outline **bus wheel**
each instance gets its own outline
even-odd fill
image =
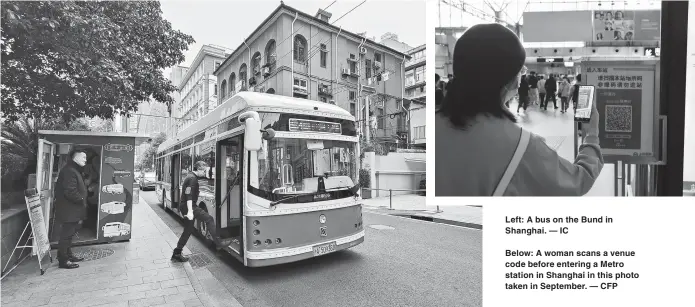
[[[210,240],[208,238],[208,234],[207,224],[203,221],[196,219],[196,228],[201,236],[205,244],[209,244]],[[204,206],[200,206],[202,210],[208,213],[208,209]]]

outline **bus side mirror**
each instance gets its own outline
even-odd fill
[[[267,141],[271,140],[275,137],[275,133],[274,129],[270,128],[268,128],[263,131],[262,129],[262,138]]]
[[[257,151],[261,149],[262,135],[260,129],[261,122],[256,119],[251,117],[244,120],[245,127],[245,131],[244,146],[246,150],[251,151]]]

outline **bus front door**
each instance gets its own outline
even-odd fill
[[[180,195],[179,191],[180,187],[181,168],[180,165],[180,154],[173,154],[171,160],[171,192],[170,190],[171,196],[171,208],[178,208],[179,201]]]
[[[243,149],[241,146],[241,135],[222,140],[218,142],[217,169],[217,173],[221,175],[216,177],[216,185],[219,192],[217,196],[219,205],[216,213],[218,222],[219,220],[220,234],[225,244],[237,255],[243,260],[243,225],[242,221],[243,215],[242,192],[243,162],[242,164]]]

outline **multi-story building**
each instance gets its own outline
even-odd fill
[[[180,92],[177,90],[169,94],[175,102],[172,105],[168,110],[170,117],[167,121],[167,128],[166,130],[168,138],[176,134],[177,132],[176,130],[178,127],[176,118],[180,118],[181,114],[179,114],[179,106],[181,102],[181,97]],[[178,86],[183,78],[187,73],[189,69],[188,67],[180,66],[174,66],[169,75],[169,79],[173,85]]]
[[[213,73],[221,64],[230,53],[229,49],[220,46],[210,45],[203,45],[201,49],[196,56],[190,66],[185,72],[178,83],[178,102],[174,109],[177,131],[179,131],[188,126],[216,107],[218,101],[217,94],[218,90],[216,77]]]
[[[405,63],[408,59],[407,54],[330,24],[331,14],[323,10],[312,16],[283,4],[279,5],[221,65],[214,73],[217,77],[220,104],[239,91],[256,91],[303,98],[335,104],[349,111],[362,123],[365,116],[365,101],[369,101],[369,114],[373,117],[374,129],[370,129],[370,136],[385,142],[395,142],[400,134],[408,133],[402,101]],[[388,95],[389,99],[374,99],[377,93]]]

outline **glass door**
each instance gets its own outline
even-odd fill
[[[46,229],[49,229],[49,223],[50,213],[52,209],[53,191],[53,185],[54,185],[52,172],[53,168],[55,151],[55,144],[39,138],[37,161],[37,170],[36,183],[37,191],[39,192],[44,216],[44,220],[46,224]]]

